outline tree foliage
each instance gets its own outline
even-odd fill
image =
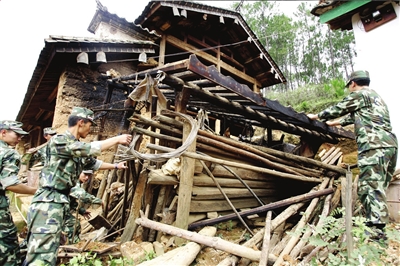
[[[319,22],[317,17],[310,13],[311,10],[318,2],[302,1],[292,1],[293,4],[298,4],[296,12],[290,16],[284,13],[279,7],[279,1],[269,1],[263,0],[259,1],[244,2],[240,9],[241,14],[283,73],[287,80],[287,84],[279,84],[266,89],[270,90],[279,91],[295,90],[300,87],[310,84],[323,84],[328,83],[333,79],[346,79],[353,70],[355,54],[354,48],[355,44],[354,36],[352,31],[330,30],[328,26]]]

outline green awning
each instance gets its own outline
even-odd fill
[[[320,15],[320,23],[325,23],[330,21],[347,13],[353,10],[370,2],[372,1],[370,0],[352,0],[354,1],[349,1],[344,3],[337,7],[324,13],[325,14]]]

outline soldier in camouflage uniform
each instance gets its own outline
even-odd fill
[[[87,169],[98,170],[127,168],[125,162],[121,162],[117,164],[106,163],[92,158],[100,155],[102,151],[112,147],[118,144],[129,144],[133,138],[130,135],[124,134],[101,141],[94,141],[90,143],[79,142],[79,140],[86,137],[89,134],[91,126],[95,124],[93,120],[93,111],[80,107],[74,107],[68,119],[68,130],[64,133],[53,136],[48,143],[46,152],[47,156],[45,165],[40,174],[40,178],[39,187],[32,200],[28,213],[28,232],[27,243],[28,249],[26,259],[23,265],[56,265],[58,249],[60,242],[60,236],[66,214],[70,212],[69,201],[69,195],[71,188],[76,185],[79,175],[84,167]]]
[[[67,233],[68,239],[68,243],[71,244],[79,242],[80,240],[79,236],[81,231],[81,226],[79,220],[75,215],[77,212],[81,215],[86,219],[91,218],[91,214],[85,209],[84,205],[89,204],[102,204],[102,200],[87,192],[81,187],[81,183],[85,183],[90,179],[93,174],[93,170],[83,170],[79,178],[79,182],[76,186],[71,189],[70,196],[70,213],[66,213],[66,217],[63,232]]]
[[[20,265],[20,251],[17,233],[17,228],[13,222],[9,207],[9,200],[6,194],[6,189],[15,193],[28,194],[34,194],[37,189],[21,184],[17,176],[19,171],[20,156],[16,150],[12,147],[17,145],[23,136],[24,135],[29,134],[22,129],[22,123],[14,121],[0,121],[0,193],[0,265]]]
[[[309,119],[320,119],[324,121],[347,115],[347,116],[338,121],[328,121],[327,124],[331,126],[341,125],[343,126],[354,123],[354,127],[358,149],[358,166],[360,170],[358,189],[358,195],[361,202],[365,209],[366,214],[367,224],[372,227],[381,231],[389,220],[387,201],[385,192],[391,180],[396,167],[398,145],[396,136],[392,131],[388,108],[382,98],[373,90],[369,88],[370,79],[368,71],[359,70],[352,73],[346,85],[349,89],[351,93],[337,104],[322,111],[318,114],[309,114]]]
[[[41,165],[44,165],[46,156],[46,146],[48,145],[41,145],[42,147],[36,150],[37,151],[33,154],[32,159],[33,162],[41,162]],[[47,127],[43,129],[43,137],[48,141],[44,144],[47,144],[51,137],[55,135],[57,133],[56,130],[51,127]],[[29,152],[33,149],[31,149],[27,151]]]
[[[80,236],[81,227],[75,216],[78,203],[76,199],[80,200],[82,204],[102,204],[102,200],[88,193],[82,188],[78,182],[71,190],[70,195],[70,208],[71,212],[66,214],[63,232],[67,234],[68,243],[76,243],[80,241],[79,234]],[[34,153],[32,157],[32,161],[36,162],[40,162],[43,167],[45,163],[47,155],[46,154],[46,145],[40,145],[43,146],[35,151],[36,148],[30,149],[28,152],[32,150]],[[43,129],[43,137],[48,141],[44,144],[47,144],[51,137],[57,134],[56,130],[51,127],[47,127]],[[93,174],[93,170],[84,170],[81,174],[79,179],[82,183],[86,182],[88,177],[89,177]],[[90,213],[86,211],[86,209],[82,207],[79,208],[79,213],[87,219],[90,218]]]

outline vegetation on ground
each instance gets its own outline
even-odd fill
[[[398,265],[400,261],[397,254],[391,253],[389,247],[394,247],[398,249],[400,246],[400,233],[399,229],[392,225],[388,225],[385,230],[387,240],[381,239],[379,240],[373,239],[374,233],[370,227],[366,226],[366,219],[361,216],[355,216],[352,218],[353,224],[352,228],[353,244],[352,252],[349,257],[348,249],[345,237],[346,230],[345,221],[345,208],[340,208],[334,210],[330,216],[321,218],[322,220],[321,226],[316,227],[308,225],[313,231],[313,235],[308,240],[310,244],[316,247],[321,247],[321,250],[325,249],[327,251],[318,253],[312,260],[310,264],[314,266],[321,265],[321,253],[324,258],[323,265],[333,266],[334,265]]]
[[[342,79],[333,79],[324,84],[312,84],[301,87],[295,90],[283,92],[283,91],[270,90],[266,91],[265,98],[272,100],[277,100],[281,104],[285,106],[291,106],[294,110],[298,112],[311,113],[317,113],[334,104],[335,104],[344,98],[349,92],[345,87],[345,81]]]

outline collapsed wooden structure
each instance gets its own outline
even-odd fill
[[[120,241],[158,242],[164,233],[172,234],[170,229],[161,230],[162,224],[192,231],[202,227],[238,219],[254,239],[249,243],[258,244],[265,234],[253,232],[255,223],[247,218],[252,215],[260,215],[272,210],[275,215],[270,214],[271,232],[278,228],[288,230],[301,230],[308,222],[318,223],[321,209],[316,210],[317,205],[326,204],[323,215],[326,215],[339,204],[341,195],[333,181],[346,175],[346,170],[333,164],[337,162],[341,154],[338,149],[332,149],[321,155],[323,162],[264,146],[255,145],[241,141],[236,137],[221,136],[215,133],[215,124],[206,123],[216,117],[206,109],[189,109],[190,103],[201,102],[202,98],[210,99],[217,98],[216,105],[223,111],[223,103],[231,108],[244,109],[251,113],[251,109],[227,100],[219,95],[212,94],[195,87],[189,82],[179,81],[183,88],[177,95],[170,91],[178,83],[175,75],[161,70],[174,69],[177,74],[178,64],[157,69],[109,81],[124,83],[138,76],[143,78],[129,96],[125,106],[134,110],[130,118],[131,124],[130,128],[135,140],[130,147],[119,147],[115,161],[128,160],[130,166],[129,170],[109,173],[107,178],[103,178],[99,186],[98,197],[102,197],[107,207],[103,214],[113,230],[120,230],[121,236]],[[278,247],[271,249],[272,254],[266,258],[270,263],[283,260],[283,254],[291,252],[294,260],[298,255],[290,250],[283,250],[284,244],[291,240],[292,249],[299,239],[288,240],[289,237],[283,238],[282,231],[273,240]],[[260,260],[262,252],[255,253],[249,258],[247,251],[232,254],[253,260]],[[114,184],[119,184],[119,197],[112,194],[113,200],[109,198]],[[298,214],[309,200],[311,204],[305,211],[308,215],[301,218]],[[186,70],[196,57],[192,57],[184,63]],[[297,227],[286,220],[299,219]],[[304,134],[319,134],[318,132],[303,130]],[[195,90],[201,91],[194,98],[190,93]],[[267,117],[260,111],[255,112],[262,119]],[[147,218],[139,215],[147,208]],[[90,231],[91,225],[86,225],[84,232]],[[183,242],[182,238],[177,238],[177,245]],[[181,99],[192,99],[185,104]],[[216,79],[225,79],[220,75],[216,75]],[[200,62],[195,61],[194,65],[201,66]],[[243,113],[241,119],[249,119]],[[179,97],[180,93],[189,95]],[[172,167],[167,164],[172,161]]]
[[[318,252],[321,247],[307,247],[308,253],[303,249],[312,231],[308,230],[300,237],[306,225],[319,226],[324,216],[326,216],[340,204],[342,195],[340,178],[346,176],[346,170],[337,166],[340,153],[338,148],[319,153],[324,162],[265,147],[254,145],[211,133],[199,127],[190,115],[183,115],[173,111],[163,110],[151,119],[136,113],[130,118],[136,142],[128,148],[121,146],[115,160],[127,160],[131,162],[129,171],[116,175],[112,172],[108,179],[103,179],[103,186],[109,186],[115,182],[112,177],[125,184],[116,207],[104,213],[111,225],[122,232],[120,241],[159,242],[163,234],[179,236],[175,241],[185,239],[225,251],[229,255],[218,265],[231,265],[242,259],[241,266],[252,261],[260,261],[260,265],[272,264],[279,265],[284,260],[289,260],[306,263]],[[252,237],[241,246],[212,236],[193,235],[193,231],[233,220],[239,220]],[[180,251],[175,251],[166,257],[144,263],[143,265],[156,265],[161,262],[166,263]],[[180,162],[167,167],[172,158],[181,157]],[[185,264],[181,260],[178,265],[189,265],[192,261]],[[265,238],[271,242],[265,248]],[[143,142],[149,153],[143,153],[144,149]],[[219,213],[213,218],[208,218],[214,213]],[[249,219],[253,214],[259,218]],[[185,124],[190,126],[185,132]],[[260,250],[254,250],[254,246],[258,246]],[[305,215],[299,216],[301,210]],[[184,118],[181,122],[177,117]]]

